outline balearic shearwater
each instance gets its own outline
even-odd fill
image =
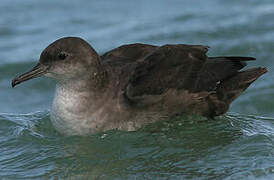
[[[51,111],[51,121],[58,131],[66,135],[84,135],[112,129],[126,130],[128,131],[135,130],[146,124],[170,118],[181,113],[194,114],[210,117],[221,115],[227,112],[230,104],[235,99],[253,82],[263,74],[267,72],[266,68],[258,67],[240,71],[246,65],[245,61],[256,60],[251,57],[209,57],[205,54],[209,51],[207,46],[182,44],[157,46],[139,43],[123,45],[99,56],[93,48],[83,39],[76,37],[67,37],[56,40],[41,52],[39,63],[32,69],[12,80],[12,87],[24,81],[44,75],[58,81]]]

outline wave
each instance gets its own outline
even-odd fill
[[[65,137],[57,133],[50,122],[48,111],[25,114],[14,114],[0,113],[0,120],[0,149],[1,153],[0,162],[0,176],[7,178],[48,178],[53,177],[68,178],[76,177],[80,178],[89,177],[125,177],[129,178],[149,176],[156,178],[170,176],[177,177],[194,178],[202,175],[208,178],[231,177],[241,177],[247,173],[251,176],[269,176],[273,165],[274,129],[274,118],[230,113],[214,120],[196,116],[181,116],[168,121],[155,123],[135,132],[126,132],[114,130],[100,133],[86,137]],[[255,161],[261,165],[257,166],[251,165]],[[243,168],[248,169],[242,172]]]

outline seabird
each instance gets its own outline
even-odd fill
[[[245,61],[256,60],[252,57],[240,57],[236,56],[218,57],[209,57],[205,54],[209,51],[207,46],[182,44],[157,46],[139,43],[123,45],[107,52],[101,56],[84,40],[78,37],[66,37],[57,40],[44,49],[40,56],[38,64],[31,70],[13,79],[12,83],[13,87],[24,81],[44,75],[56,80],[57,84],[51,112],[51,120],[55,128],[64,135],[84,135],[112,129],[116,129],[129,131],[136,130],[146,124],[157,121],[170,119],[174,116],[184,113],[189,114],[196,114],[208,117],[218,116],[227,112],[232,101],[236,99],[248,86],[263,74],[267,72],[267,68],[257,67],[239,71],[246,66]]]

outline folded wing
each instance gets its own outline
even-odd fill
[[[165,45],[157,48],[152,52],[143,58],[143,61],[140,61],[130,75],[129,83],[126,90],[126,96],[131,100],[140,104],[153,103],[157,102],[157,97],[162,96],[165,102],[161,101],[167,107],[183,107],[191,112],[198,113],[209,116],[213,116],[222,114],[226,112],[231,102],[241,94],[250,84],[267,71],[265,68],[255,68],[244,71],[239,71],[246,66],[245,61],[256,60],[252,57],[239,57],[235,56],[227,57],[207,57],[208,47],[199,45],[187,45],[182,44],[178,45]]]
[[[172,108],[171,112],[182,112],[183,109],[188,112],[196,113],[208,116],[213,116],[222,114],[226,112],[230,103],[242,93],[250,84],[267,71],[265,68],[255,68],[244,71],[239,71],[246,66],[245,61],[256,60],[252,57],[240,57],[236,56],[220,57],[208,57],[206,54],[208,50],[208,46],[196,45],[187,45],[183,44],[158,46],[137,43],[135,44],[124,45],[110,51],[101,56],[102,62],[110,66],[115,75],[119,74],[118,78],[123,92],[127,99],[134,104],[139,105],[144,105],[159,104],[159,102],[167,108]]]
[[[130,80],[131,90],[131,96],[139,96],[144,94],[148,94],[153,95],[161,94],[171,88],[179,89],[183,89],[194,90],[195,88],[199,73],[207,60],[206,52],[208,51],[208,47],[204,46],[196,45],[185,45],[181,44],[179,45],[168,45],[162,46],[158,48],[152,53],[146,56],[144,60],[136,66],[135,70],[132,72]]]

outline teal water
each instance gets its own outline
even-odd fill
[[[0,6],[0,178],[5,179],[50,179],[54,178],[67,179],[274,179],[274,84],[272,71],[274,55],[274,2],[270,0],[222,1],[217,0],[207,1],[200,0],[192,1],[162,1],[158,0],[144,1],[90,1],[86,0],[74,1],[55,1],[15,0],[11,1],[2,0]],[[155,123],[137,132],[110,131],[85,137],[64,137],[55,131],[49,119],[49,111],[54,91],[54,82],[46,78],[42,78],[30,81],[12,89],[10,84],[13,77],[31,68],[39,57],[40,53],[49,43],[62,36],[79,36],[87,40],[100,54],[122,44],[139,42],[159,45],[169,43],[179,43],[202,44],[212,46],[208,55],[245,55],[257,57],[257,61],[249,62],[250,66],[264,66],[268,68],[269,72],[258,80],[238,99],[233,103],[228,114],[218,118],[214,121],[199,117],[183,116],[168,122]]]

